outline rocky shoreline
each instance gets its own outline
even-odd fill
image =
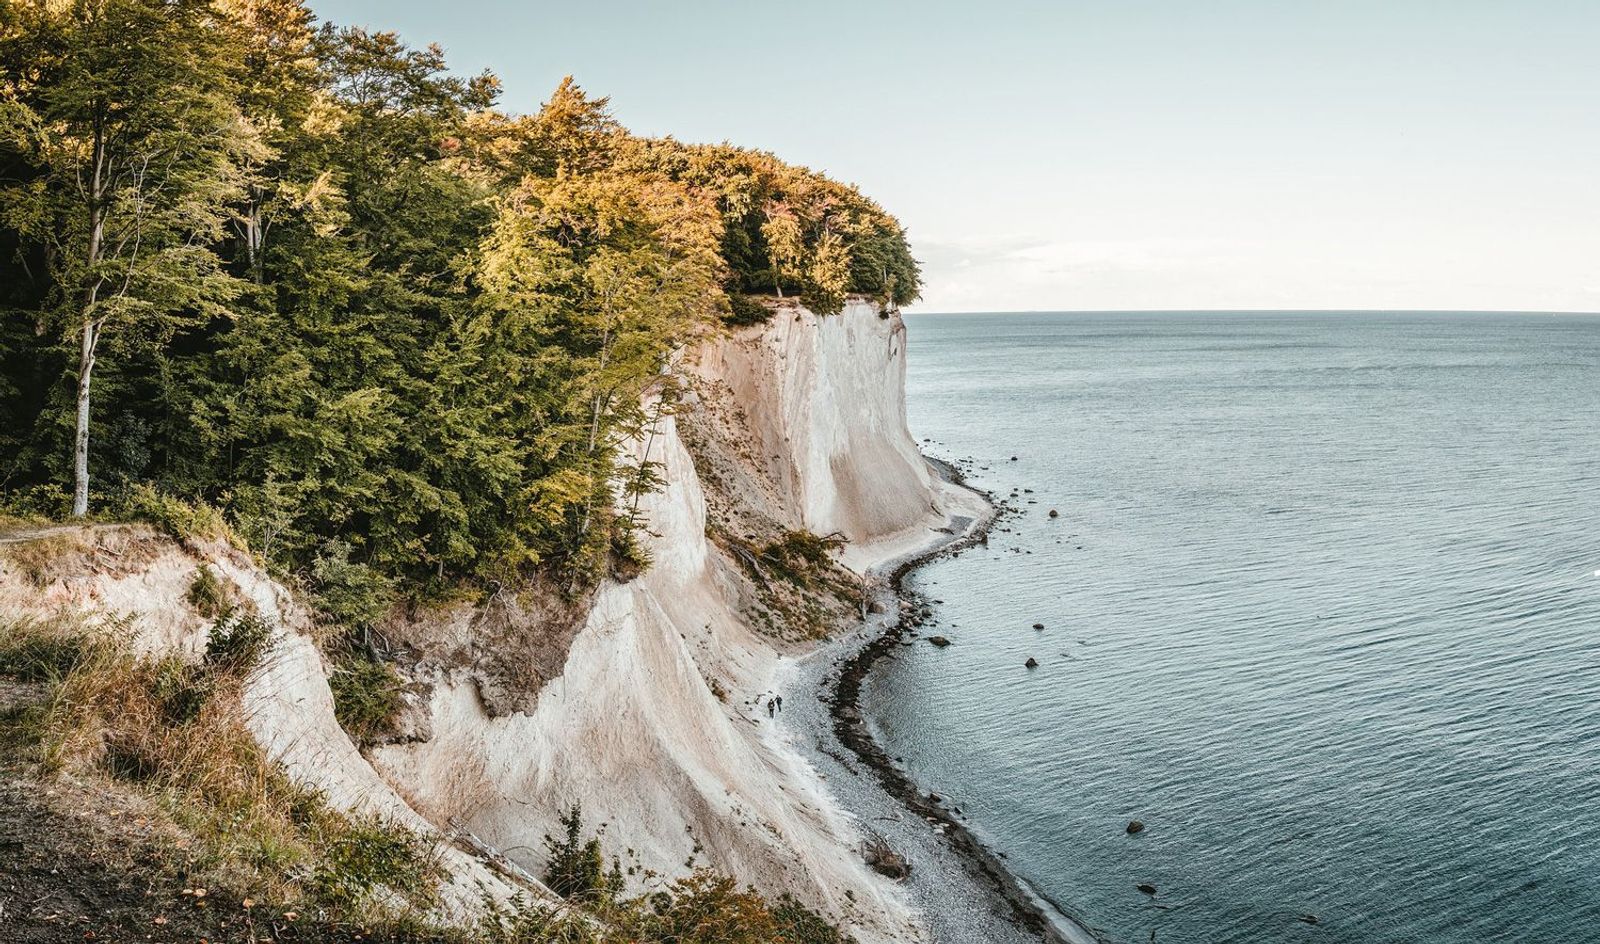
[[[944,482],[984,496],[987,512],[976,518],[952,518],[949,537],[873,569],[869,609],[861,628],[802,661],[825,660],[826,670],[809,673],[823,711],[808,723],[827,730],[814,732],[816,745],[806,752],[841,795],[841,802],[861,819],[864,829],[910,861],[909,891],[938,942],[946,944],[970,940],[1089,944],[1099,939],[1053,908],[1009,870],[998,854],[986,846],[944,799],[920,787],[874,737],[860,710],[861,691],[875,665],[909,643],[918,606],[903,588],[904,578],[916,568],[938,558],[986,542],[989,530],[1006,509],[993,495],[966,485],[957,468],[931,457],[927,461]],[[886,797],[901,815],[882,815],[873,799],[851,785],[867,787]],[[848,756],[832,749],[830,742],[848,748]]]

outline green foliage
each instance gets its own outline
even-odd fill
[[[335,658],[329,679],[334,701],[335,716],[344,729],[359,746],[374,742],[393,732],[396,719],[403,706],[403,682],[391,665],[351,652]]]
[[[270,650],[272,644],[273,626],[267,619],[252,613],[233,613],[217,620],[209,630],[204,659],[207,666],[216,671],[238,674],[247,673],[257,667]]]
[[[550,574],[574,596],[604,574],[637,570],[637,497],[660,479],[627,445],[650,434],[673,354],[709,323],[760,323],[771,311],[751,296],[783,294],[832,313],[854,292],[897,305],[916,297],[918,273],[898,222],[856,190],[759,151],[636,138],[568,78],[533,115],[497,111],[495,78],[452,75],[437,47],[408,48],[392,33],[315,24],[300,0],[67,0],[9,6],[0,18],[0,263],[13,278],[0,279],[0,478],[8,506],[56,517],[71,508],[78,389],[92,380],[90,457],[95,505],[187,537],[224,535],[224,519],[281,572],[307,575],[332,622],[367,627],[393,604],[395,589]]]
[[[198,569],[186,595],[189,602],[200,615],[211,618],[221,615],[226,607],[226,595],[222,584],[211,567],[203,564]]]
[[[794,295],[818,313],[837,313],[849,294],[865,295],[887,306],[908,304],[918,298],[921,271],[910,253],[901,224],[855,188],[833,181],[808,169],[783,163],[771,154],[727,145],[687,145],[668,138],[643,142],[625,153],[624,161],[663,172],[714,198],[722,220],[721,251],[729,269],[727,284],[730,297],[740,293]],[[747,309],[732,315],[735,324],[756,314]]]
[[[59,682],[77,665],[83,656],[87,642],[85,635],[75,626],[64,629],[54,626],[45,626],[26,620],[8,619],[0,622],[0,674],[28,682]]]
[[[726,323],[733,326],[745,326],[765,323],[771,320],[774,314],[774,309],[753,297],[742,292],[734,291],[728,294],[730,313],[723,318]]]
[[[621,892],[620,877],[614,879],[607,873],[599,839],[595,837],[583,839],[581,808],[575,804],[560,818],[565,834],[559,838],[546,835],[544,841],[548,858],[544,878],[546,885],[562,897],[583,902],[600,903],[608,902]]]
[[[351,546],[342,540],[334,539],[326,542],[313,561],[311,570],[312,588],[319,609],[337,625],[353,629],[361,629],[373,625],[386,615],[393,603],[394,593],[391,579],[380,573],[367,564],[351,562]]]
[[[779,939],[787,944],[849,944],[853,939],[821,915],[785,894],[771,908],[773,917],[780,928]]]
[[[433,901],[438,880],[444,875],[433,846],[411,831],[375,818],[364,818],[340,824],[341,828],[320,830],[329,836],[311,880],[311,886],[317,898],[328,905],[348,911],[361,905],[379,890],[405,897],[414,906],[425,906]]]
[[[115,496],[110,512],[112,517],[123,520],[147,522],[180,541],[219,539],[226,539],[231,533],[224,517],[217,509],[202,502],[190,501],[174,496],[146,483],[138,483],[127,488]]]
[[[247,731],[239,693],[262,632],[259,621],[236,620],[214,637],[203,661],[138,659],[128,649],[126,627],[118,622],[97,626],[66,618],[48,623],[0,622],[0,675],[48,683],[51,690],[34,705],[0,713],[0,744],[51,768],[67,768],[77,779],[101,772],[165,817],[186,838],[177,846],[186,880],[292,906],[301,899],[332,921],[361,921],[393,914],[397,906],[424,912],[435,905],[438,881],[443,877],[433,845],[421,837],[378,819],[345,817],[329,809],[321,796],[293,785]]]
[[[583,838],[581,810],[575,805],[561,819],[565,835],[545,838],[548,860],[545,881],[551,888],[584,910],[584,914],[522,902],[509,909],[492,905],[476,936],[490,944],[623,944],[699,942],[721,944],[850,944],[853,940],[822,916],[787,896],[769,902],[749,887],[741,887],[731,878],[704,867],[637,897],[626,897],[620,862],[607,873],[598,837]]]
[[[822,537],[808,531],[801,530],[786,533],[783,537],[766,545],[756,556],[769,572],[802,586],[810,586],[818,572],[833,565],[833,555],[845,544],[844,538],[837,535]]]

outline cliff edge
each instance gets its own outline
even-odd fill
[[[649,567],[604,581],[584,613],[552,613],[503,595],[400,616],[385,631],[409,685],[404,735],[360,749],[340,726],[312,621],[290,593],[240,551],[220,544],[183,546],[134,526],[60,530],[76,560],[40,574],[0,560],[0,616],[39,619],[64,610],[124,615],[141,653],[202,652],[211,626],[187,598],[196,573],[208,566],[243,593],[276,627],[272,656],[248,680],[243,699],[250,732],[295,781],[320,791],[336,809],[375,814],[443,841],[448,873],[442,909],[457,916],[519,892],[543,897],[544,836],[560,833],[560,816],[577,804],[639,888],[649,875],[679,876],[692,864],[708,864],[771,895],[788,894],[842,923],[862,942],[920,940],[923,928],[896,885],[863,864],[860,829],[810,763],[782,736],[766,707],[789,661],[858,613],[875,566],[927,545],[954,512],[945,506],[970,499],[932,476],[907,431],[904,396],[906,329],[898,314],[857,299],[832,317],[781,304],[766,324],[711,333],[680,358],[680,391],[633,448],[660,470],[663,486],[638,500]],[[783,548],[825,547],[828,559],[785,583]],[[521,675],[505,670],[509,651],[525,661]]]

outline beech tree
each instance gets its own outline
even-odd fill
[[[238,291],[210,247],[223,235],[229,204],[242,189],[241,162],[261,149],[231,100],[232,74],[210,4],[196,0],[79,0],[65,4],[30,4],[24,13],[30,33],[7,38],[27,46],[4,51],[7,62],[32,58],[33,69],[8,77],[8,94],[27,105],[38,118],[30,155],[42,174],[26,190],[8,192],[7,213],[27,235],[43,241],[54,279],[53,320],[77,341],[72,515],[86,515],[89,503],[92,382],[108,331],[126,330],[128,343],[164,341],[183,320],[222,315]]]

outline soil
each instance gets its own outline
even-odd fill
[[[140,944],[228,944],[250,942],[391,942],[395,944],[444,944],[429,939],[321,922],[292,910],[250,901],[221,889],[197,889],[187,883],[173,853],[183,840],[148,816],[128,796],[91,784],[43,775],[26,762],[0,754],[0,940],[9,944],[82,944],[86,942],[136,942]],[[21,692],[12,685],[13,699]]]

